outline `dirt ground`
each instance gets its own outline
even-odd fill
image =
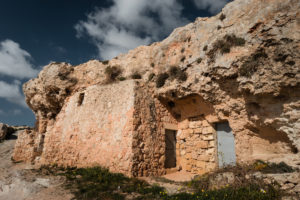
[[[0,200],[43,200],[41,199],[50,200],[69,200],[74,196],[61,185],[64,183],[64,177],[49,176],[37,174],[33,169],[35,168],[31,165],[27,165],[22,163],[16,164],[11,161],[11,156],[13,152],[14,145],[16,141],[18,132],[12,135],[9,139],[4,141],[5,142],[0,143]]]

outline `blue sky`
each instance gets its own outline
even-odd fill
[[[230,0],[104,0],[14,0],[6,1],[2,0],[0,8],[0,122],[15,125],[33,125],[35,121],[34,115],[26,104],[22,90],[22,84],[35,77],[41,69],[51,61],[66,62],[76,65],[92,59],[109,59],[136,47],[140,45],[147,44],[161,40],[168,36],[174,28],[184,25],[195,20],[196,17],[205,17],[217,14]]]

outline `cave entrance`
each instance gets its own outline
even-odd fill
[[[175,168],[176,166],[176,130],[165,129],[165,164],[165,168]]]
[[[231,128],[230,127],[228,122],[224,122],[220,123],[217,123],[216,126],[217,135],[218,143],[218,159],[219,167],[221,168],[230,165],[235,165],[236,163],[235,143],[235,139]]]

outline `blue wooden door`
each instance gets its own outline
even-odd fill
[[[236,163],[235,143],[234,136],[228,122],[223,122],[225,123],[217,123],[216,126],[217,135],[218,143],[218,157],[219,167],[221,168],[230,165],[235,165]]]

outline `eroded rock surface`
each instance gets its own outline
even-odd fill
[[[122,134],[127,132],[133,135],[132,148],[140,149],[140,152],[132,151],[133,158],[130,162],[137,175],[148,175],[149,168],[152,174],[162,174],[164,171],[156,172],[164,162],[164,145],[149,149],[149,146],[159,144],[163,139],[153,133],[160,133],[161,127],[159,120],[178,125],[178,146],[176,146],[178,161],[184,170],[190,171],[197,168],[194,173],[204,172],[201,168],[210,169],[216,168],[216,147],[213,124],[219,122],[228,121],[235,135],[237,162],[248,162],[257,159],[269,160],[286,157],[293,157],[291,165],[299,164],[300,133],[300,2],[296,0],[236,0],[228,5],[221,11],[226,18],[220,19],[221,13],[211,18],[197,18],[195,22],[174,30],[170,36],[161,42],[157,42],[149,46],[141,46],[109,61],[102,62],[95,60],[76,66],[65,63],[52,63],[45,67],[38,77],[29,81],[23,87],[27,103],[37,116],[36,130],[25,132],[19,137],[13,159],[51,164],[53,162],[68,165],[81,165],[85,160],[97,162],[98,158],[90,158],[88,152],[97,151],[100,157],[101,151],[86,148],[82,154],[78,148],[87,145],[91,148],[102,142],[100,136],[92,141],[93,135],[103,131],[97,120],[101,119],[101,115],[109,117],[110,106],[114,100],[108,100],[102,111],[91,102],[85,104],[86,96],[80,97],[81,93],[89,93],[88,101],[103,99],[103,95],[92,90],[99,87],[99,91],[108,86],[106,68],[115,66],[121,69],[121,74],[117,74],[116,82],[127,85],[120,80],[133,78],[132,74],[140,74],[139,93],[134,93],[134,98],[139,100],[134,103],[134,111],[139,110],[139,113],[133,112],[132,129],[121,130]],[[80,116],[76,117],[76,109],[83,101],[86,111],[90,111],[91,117],[84,111],[85,119],[78,120]],[[129,98],[123,92],[111,90],[110,98]],[[114,146],[123,141],[116,141],[111,147],[107,146],[109,152],[114,152]],[[116,122],[126,115],[110,118]],[[58,153],[60,146],[69,150]],[[193,122],[195,116],[200,117],[199,122]],[[124,151],[118,155],[122,157],[128,155]],[[84,126],[93,123],[93,128]],[[112,132],[107,132],[111,137],[115,137]],[[170,71],[172,66],[176,66],[176,70]],[[142,138],[134,137],[137,132]],[[82,128],[88,128],[89,132],[85,132]],[[196,148],[203,149],[197,153]],[[168,110],[170,114],[162,114]],[[167,76],[161,75],[168,72]],[[153,123],[148,125],[146,121]],[[123,171],[120,166],[119,171]]]
[[[8,140],[3,141],[0,145],[0,159],[1,157],[0,166],[0,200],[36,200],[45,199],[54,200],[58,199],[61,200],[65,200],[72,199],[73,196],[70,191],[64,190],[63,185],[65,181],[64,177],[56,176],[43,175],[42,173],[37,173],[37,170],[34,170],[34,166],[29,164],[23,163],[16,163],[12,162],[11,158],[16,140],[17,135],[24,130],[20,130],[12,134],[14,137]],[[21,128],[29,128],[27,127],[18,127]]]

